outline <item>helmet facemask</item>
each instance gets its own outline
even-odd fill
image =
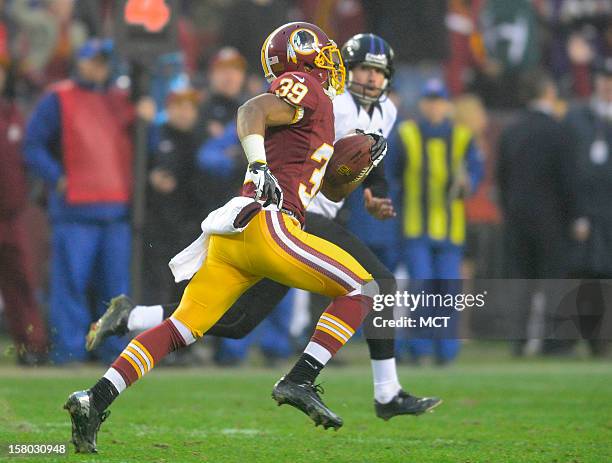
[[[314,61],[315,66],[329,71],[328,83],[334,95],[338,95],[343,93],[345,89],[346,77],[346,70],[341,56],[340,51],[334,42],[330,40],[330,43],[319,50],[317,56]]]
[[[370,88],[368,85],[354,82],[352,69],[349,69],[347,86],[348,90],[361,104],[368,105],[383,101],[390,89],[388,76],[386,76],[381,87],[378,87],[379,93],[377,96],[373,96],[367,95],[366,90]],[[361,63],[367,65],[367,63]]]

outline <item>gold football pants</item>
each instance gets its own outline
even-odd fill
[[[230,235],[213,235],[210,240],[207,258],[187,286],[179,306],[172,316],[188,327],[195,337],[200,337],[211,328],[246,290],[264,277],[274,280],[282,284],[334,298],[338,296],[360,294],[364,285],[372,280],[372,276],[349,254],[334,244],[303,231],[296,219],[280,212],[260,211],[251,221],[243,232]]]

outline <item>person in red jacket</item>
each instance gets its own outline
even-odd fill
[[[24,213],[26,206],[26,184],[21,147],[24,125],[22,115],[12,100],[4,96],[8,77],[8,60],[0,58],[0,248],[0,292],[4,301],[4,309],[8,330],[16,347],[18,364],[31,365],[43,363],[46,357],[47,341],[46,330],[35,299],[33,275],[31,265],[31,257],[26,229]]]
[[[112,40],[90,39],[76,53],[76,69],[74,77],[51,85],[35,106],[25,131],[24,156],[30,174],[44,180],[49,192],[48,212],[52,233],[49,305],[49,323],[51,338],[50,360],[55,364],[85,361],[88,355],[81,343],[93,316],[105,310],[104,302],[118,292],[127,292],[130,284],[129,265],[131,253],[130,209],[133,155],[131,129],[139,108],[130,101],[128,93],[115,86],[111,78]],[[125,347],[122,339],[100,346],[96,354],[100,358],[112,358]]]

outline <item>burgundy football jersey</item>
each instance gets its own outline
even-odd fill
[[[327,163],[333,152],[334,130],[334,118],[332,102],[324,92],[322,85],[307,73],[293,72],[281,75],[270,86],[269,93],[275,94],[296,108],[296,119],[291,125],[266,128],[265,144],[268,166],[282,188],[284,196],[283,208],[293,211],[303,225],[305,209],[321,187]],[[244,195],[253,196],[253,184],[247,184],[243,190]]]

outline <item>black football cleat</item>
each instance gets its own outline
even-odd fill
[[[114,335],[120,336],[125,334],[129,331],[127,325],[129,313],[135,306],[131,300],[126,295],[120,295],[112,299],[105,313],[95,322],[90,325],[90,329],[86,337],[86,350],[91,351],[97,348],[107,338]]]
[[[413,396],[401,390],[390,402],[383,404],[375,400],[374,403],[376,415],[380,418],[386,421],[395,416],[402,415],[413,415],[417,416],[430,411],[442,403],[441,399],[434,397],[427,397],[421,398]]]
[[[68,398],[63,408],[69,411],[72,423],[72,441],[75,446],[76,453],[97,453],[96,444],[96,440],[97,434],[102,422],[106,420],[111,411],[105,411],[101,414],[91,405],[91,394],[88,390],[73,392]]]
[[[343,420],[329,409],[323,402],[319,394],[324,392],[320,385],[314,385],[309,382],[301,384],[296,383],[284,377],[282,377],[275,385],[272,392],[272,396],[279,406],[283,404],[288,404],[301,411],[312,419],[316,426],[323,425],[324,429],[333,428],[337,431],[343,424]]]

